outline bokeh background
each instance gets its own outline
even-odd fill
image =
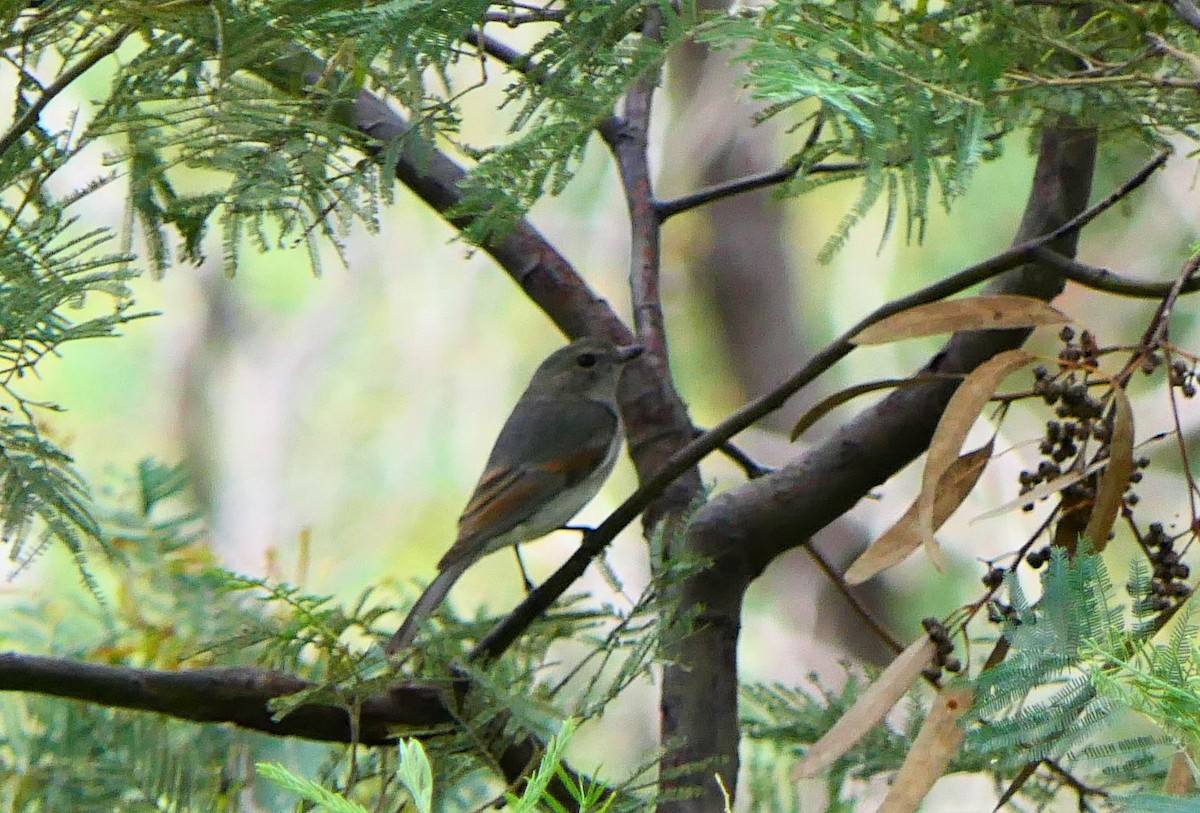
[[[282,578],[311,592],[352,596],[377,583],[413,596],[447,546],[496,433],[535,365],[564,338],[487,257],[456,240],[454,231],[403,189],[373,234],[361,228],[345,238],[344,262],[327,246],[318,278],[301,248],[249,254],[236,278],[221,276],[218,240],[211,240],[206,265],[173,267],[161,280],[145,275],[133,283],[139,305],[161,315],[132,323],[116,341],[80,343],[44,364],[25,392],[67,407],[42,418],[104,500],[120,496],[141,458],[188,462],[215,551],[230,569]],[[826,265],[816,257],[858,195],[858,182],[839,183],[789,201],[761,191],[670,220],[664,234],[663,288],[673,369],[697,425],[708,426],[795,370],[818,348],[882,303],[1000,250],[1012,241],[1028,191],[1033,166],[1026,133],[1005,140],[1001,159],[982,165],[965,196],[931,216],[923,245],[906,242],[902,225],[881,245],[885,214],[881,206],[853,230],[850,242]],[[780,164],[800,137],[775,126],[749,127],[753,108],[741,98],[725,62],[695,47],[677,56],[658,102],[653,155],[662,198]],[[915,635],[920,617],[943,614],[979,592],[980,560],[1014,549],[1044,513],[1012,514],[972,525],[969,518],[1017,494],[1016,473],[1034,460],[1042,411],[1019,412],[1008,420],[997,448],[1012,448],[991,465],[978,490],[940,535],[953,564],[950,572],[936,573],[922,553],[862,590],[904,639]],[[843,659],[869,663],[883,653],[798,550],[774,564],[750,594],[740,657],[745,679],[801,682],[813,671],[836,684]],[[1177,272],[1200,228],[1193,163],[1180,159],[1082,236],[1080,259],[1143,278],[1169,280]],[[537,205],[530,218],[619,312],[628,315],[626,214],[611,162],[598,140],[565,194]],[[781,464],[870,400],[840,408],[792,445],[785,432],[806,406],[846,385],[910,373],[937,347],[933,339],[858,351],[784,410],[738,440],[764,464]],[[614,706],[604,722],[585,726],[574,747],[603,754],[603,773],[618,775],[652,750],[657,724],[654,689],[649,684]],[[825,553],[843,562],[898,517],[914,495],[919,472],[909,469],[815,541]],[[1136,342],[1154,308],[1072,288],[1056,303],[1109,344]],[[499,613],[516,602],[523,591],[511,555],[492,555],[467,574],[451,596],[462,610],[481,602]],[[1171,451],[1160,444],[1142,492],[1143,507],[1170,522],[1187,522],[1186,498]],[[647,577],[643,541],[637,528],[625,532],[608,557],[628,596],[637,596]],[[55,553],[6,583],[9,596],[35,595],[61,584],[74,565]],[[1143,146],[1114,144],[1103,152],[1094,198],[1106,193],[1149,155]],[[1138,439],[1171,427],[1162,384],[1137,383]],[[119,183],[85,199],[78,208],[85,221],[121,227],[125,210]],[[106,90],[105,70],[98,68],[51,106],[46,120],[59,121]],[[564,532],[525,548],[535,580],[564,560],[578,539]],[[596,523],[636,486],[632,469],[624,460],[601,495],[579,518]],[[502,133],[485,93],[472,100],[466,136],[482,144]],[[1174,339],[1183,348],[1200,349],[1193,309],[1188,299],[1176,317]],[[79,187],[106,168],[102,149],[92,149],[59,191]],[[712,459],[702,469],[714,490],[735,485],[741,475],[724,460]],[[600,601],[623,601],[594,567],[582,586]],[[1197,415],[1189,403],[1182,417],[1193,432]],[[1036,347],[1055,353],[1050,333]]]

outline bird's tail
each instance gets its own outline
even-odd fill
[[[451,565],[439,573],[423,592],[399,628],[387,643],[385,650],[388,655],[393,655],[409,647],[415,638],[420,626],[442,602],[453,585],[466,569],[470,562],[469,558]]]

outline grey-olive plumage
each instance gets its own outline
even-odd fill
[[[457,539],[439,563],[439,573],[427,587],[385,649],[390,655],[410,646],[422,622],[439,606],[456,580],[480,557],[502,548],[537,539],[567,524],[596,494],[611,471],[620,449],[622,434],[616,399],[617,386],[625,364],[642,353],[641,346],[618,347],[604,339],[587,337],[556,350],[537,368],[498,436],[475,490],[460,518]]]

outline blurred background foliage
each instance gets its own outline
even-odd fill
[[[137,309],[161,314],[120,326],[118,340],[80,342],[41,362],[23,393],[67,408],[37,415],[41,431],[70,454],[102,506],[137,504],[142,460],[182,461],[192,488],[186,510],[216,563],[241,573],[289,581],[309,593],[352,597],[375,585],[412,597],[415,582],[430,578],[498,428],[537,361],[563,339],[514,284],[415,197],[402,190],[378,209],[378,229],[351,225],[338,251],[320,240],[264,252],[243,234],[237,274],[226,276],[222,257],[230,235],[207,234],[201,264],[174,263],[125,281]],[[1032,173],[1028,130],[1016,125],[973,172],[950,212],[928,205],[921,241],[905,241],[903,228],[881,242],[891,220],[883,198],[864,208],[841,250],[822,263],[818,257],[864,198],[864,180],[846,180],[794,199],[760,191],[679,216],[666,226],[662,280],[673,370],[698,426],[710,425],[799,366],[809,355],[875,306],[1004,248],[1015,234]],[[651,158],[664,198],[734,176],[777,167],[795,151],[797,136],[776,120],[749,127],[765,105],[740,88],[728,55],[692,43],[673,51],[658,106]],[[843,658],[876,659],[880,652],[842,624],[846,610],[798,551],[775,563],[750,594],[741,657],[744,680],[795,683],[814,671],[837,683]],[[905,639],[916,635],[919,617],[943,614],[975,593],[980,560],[1008,550],[1035,527],[1036,518],[1012,514],[972,526],[966,519],[1016,494],[1016,475],[1035,453],[1018,447],[988,468],[980,487],[941,535],[955,566],[938,574],[918,555],[873,588]],[[628,222],[612,162],[593,139],[560,195],[533,203],[529,216],[597,292],[627,317]],[[1079,257],[1141,278],[1171,280],[1198,236],[1200,203],[1192,163],[1178,159],[1125,206],[1084,231]],[[97,598],[78,589],[78,571],[60,549],[5,583],[9,640],[33,651],[79,654],[101,640],[104,614],[128,609],[122,586],[101,575]],[[794,455],[785,430],[807,403],[861,380],[904,375],[924,362],[936,341],[917,341],[858,351],[781,415],[746,435],[743,444],[768,466]],[[576,734],[571,746],[585,766],[604,756],[600,776],[622,776],[651,753],[657,736],[655,691],[645,682]],[[122,764],[106,747],[104,725],[138,727],[137,736],[162,738],[166,751],[205,748],[237,759],[247,745],[318,761],[325,748],[91,710],[79,745]],[[888,526],[910,501],[919,474],[907,471],[822,535],[816,544],[841,559]],[[1109,344],[1135,342],[1155,304],[1120,301],[1071,286],[1057,305]],[[452,598],[468,614],[474,600],[500,612],[521,597],[521,585],[509,556],[495,556],[468,572]],[[43,128],[56,132],[80,110],[85,118],[111,90],[112,66],[101,63],[42,112]],[[1141,488],[1143,510],[1169,523],[1187,521],[1182,489],[1163,455]],[[472,93],[455,139],[467,145],[496,141],[502,85]],[[82,198],[72,209],[87,224],[125,229],[127,190],[115,182]],[[53,183],[62,195],[106,172],[106,153],[126,147],[117,134],[89,145]],[[642,538],[631,528],[607,555],[628,596],[637,597],[647,580]],[[1095,187],[1107,192],[1145,158],[1145,145],[1126,140],[1104,150]],[[1140,436],[1169,428],[1169,406],[1159,387],[1133,388]],[[527,549],[534,580],[548,574],[574,547],[575,537],[564,532]],[[632,469],[625,462],[579,520],[597,522],[636,485]],[[1032,412],[1007,422],[999,449],[1038,435],[1045,415]],[[1171,336],[1180,347],[1200,349],[1194,308],[1178,312]],[[6,716],[64,714],[51,700],[5,698]],[[740,477],[725,461],[713,457],[701,470],[716,490]],[[623,601],[595,568],[580,586],[601,602]],[[187,655],[144,640],[103,645],[139,648],[164,665]],[[183,172],[177,192],[203,196],[204,174]],[[471,82],[475,65],[446,65],[456,82]],[[830,430],[857,402],[810,430],[814,438]],[[13,70],[3,69],[0,86],[7,97],[17,85]],[[133,250],[155,254],[137,231]],[[1197,416],[1184,412],[1190,442]],[[118,56],[131,61],[139,50],[130,44]],[[1180,154],[1195,147],[1174,134]]]

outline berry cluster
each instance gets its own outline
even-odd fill
[[[943,670],[953,673],[961,672],[962,665],[959,659],[952,656],[954,649],[949,630],[937,617],[928,617],[922,620],[922,626],[936,647],[936,665],[923,671],[924,676],[931,681],[939,681]]]
[[[1040,569],[1041,566],[1049,562],[1051,555],[1051,547],[1048,545],[1040,549],[1029,552],[1025,557],[1025,561],[1034,569]]]
[[[1180,359],[1175,359],[1170,366],[1168,376],[1169,385],[1179,389],[1183,396],[1190,399],[1197,394],[1197,372],[1195,367]]]
[[[1035,367],[1033,392],[1041,397],[1047,405],[1055,406],[1057,419],[1048,421],[1038,450],[1043,457],[1035,470],[1023,470],[1018,477],[1021,494],[1028,493],[1040,484],[1052,481],[1073,467],[1082,465],[1087,443],[1092,439],[1101,445],[1094,459],[1101,460],[1108,454],[1104,446],[1112,437],[1112,416],[1105,417],[1105,404],[1089,392],[1088,372],[1097,364],[1100,351],[1093,335],[1087,330],[1082,331],[1077,342],[1073,328],[1064,327],[1058,335],[1065,345],[1059,354],[1059,372],[1053,375],[1043,366]],[[1095,498],[1095,478],[1087,478],[1062,488],[1061,494],[1064,501],[1070,504],[1087,502]],[[1134,462],[1137,470],[1130,476],[1131,486],[1143,480],[1142,470],[1149,465],[1149,459],[1144,457]],[[1172,368],[1182,370],[1176,377],[1184,382],[1188,366],[1175,364]],[[1049,558],[1038,555],[1029,559],[1035,568]],[[1131,492],[1125,498],[1130,507],[1138,502],[1138,496]],[[1022,509],[1029,512],[1035,506],[1028,502]]]
[[[1089,395],[1087,385],[1087,371],[1098,366],[1099,348],[1092,334],[1086,330],[1082,331],[1078,343],[1074,342],[1075,334],[1073,328],[1066,326],[1058,334],[1064,345],[1058,356],[1059,362],[1059,372],[1054,376],[1042,365],[1034,369],[1034,392],[1042,397],[1046,404],[1053,406],[1058,404],[1056,412],[1060,418],[1074,417],[1084,419],[1098,417],[1102,407],[1101,403]]]
[[[1113,437],[1115,409],[1107,395],[1114,382],[1096,373],[1103,354],[1092,333],[1064,327],[1058,335],[1063,344],[1057,358],[1057,371],[1040,365],[1034,368],[1032,394],[1054,410],[1054,417],[1046,422],[1038,447],[1040,458],[1035,469],[1021,471],[1018,477],[1021,496],[1061,478],[1067,483],[1056,491],[1062,502],[1057,520],[1074,519],[1069,525],[1057,529],[1058,534],[1082,532],[1089,505],[1095,498],[1100,475],[1087,470],[1106,460]],[[1189,566],[1180,560],[1186,551],[1175,549],[1180,537],[1169,537],[1161,523],[1152,523],[1141,541],[1154,573],[1139,603],[1147,611],[1162,612],[1176,608],[1191,594]],[[1166,367],[1170,386],[1191,399],[1200,387],[1200,363],[1194,358],[1176,359],[1167,364],[1162,353],[1152,353],[1142,358],[1142,369],[1149,374]],[[1008,571],[990,562],[981,580],[989,592],[984,599],[989,622],[996,624],[1021,624],[1020,614],[996,595]],[[943,625],[935,619],[925,619],[924,628],[937,647],[940,667],[928,670],[935,677],[944,669],[957,672],[958,661],[949,657],[953,647]],[[1123,515],[1130,519],[1139,500],[1135,490],[1151,460],[1145,456],[1135,459],[1127,490],[1123,497]],[[1023,548],[1023,560],[1036,570],[1051,561],[1052,544],[1035,549]],[[1035,507],[1032,500],[1023,506],[1027,512]]]
[[[1005,569],[992,565],[982,578],[982,583],[991,590],[998,588],[1004,581]]]
[[[1181,562],[1179,552],[1174,549],[1174,540],[1167,535],[1161,523],[1152,523],[1143,539],[1153,571],[1153,576],[1149,590],[1149,601],[1154,610],[1159,611],[1167,610],[1187,597],[1191,591],[1190,587],[1182,581],[1190,576],[1190,567]]]
[[[1068,326],[1060,330],[1059,337],[1065,344],[1059,354],[1059,371],[1054,375],[1044,366],[1035,366],[1033,391],[1049,406],[1054,406],[1057,419],[1048,421],[1038,449],[1044,458],[1035,470],[1021,471],[1018,477],[1022,494],[1030,492],[1038,485],[1058,477],[1079,459],[1089,439],[1093,439],[1102,444],[1111,439],[1111,420],[1104,418],[1104,403],[1089,392],[1088,370],[1098,363],[1099,347],[1090,331],[1082,330],[1077,343],[1075,331]],[[1094,498],[1094,485],[1085,480],[1064,488],[1063,497],[1070,502]],[[1034,507],[1031,503],[1022,507],[1028,512]]]

